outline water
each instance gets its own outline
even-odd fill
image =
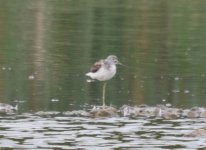
[[[39,111],[56,111],[60,112],[84,109],[92,105],[101,105],[102,83],[98,82],[87,83],[85,74],[96,60],[106,57],[111,54],[117,55],[120,61],[130,67],[128,68],[119,66],[117,74],[112,80],[108,82],[106,97],[106,103],[117,108],[125,104],[132,105],[146,104],[151,105],[164,104],[168,103],[175,107],[189,108],[195,106],[206,107],[205,99],[206,93],[206,74],[205,61],[206,53],[205,49],[206,33],[205,25],[206,1],[178,0],[169,1],[161,0],[152,1],[140,0],[89,1],[77,0],[38,0],[32,1],[24,0],[20,1],[16,0],[10,1],[0,0],[0,98],[0,102],[19,106],[18,114],[11,116],[5,116],[1,118],[0,147],[13,147],[26,148],[51,149],[55,147],[60,149],[91,148],[104,147],[113,149],[142,148],[148,148],[164,149],[177,148],[188,149],[205,147],[203,139],[185,138],[182,134],[200,127],[204,127],[204,121],[200,119],[190,120],[178,120],[166,122],[157,120],[133,120],[121,118],[104,119],[76,118],[62,116],[48,117],[36,116],[35,113]],[[25,126],[21,126],[23,121]],[[171,139],[171,143],[166,142]],[[54,138],[59,140],[55,142]]]
[[[206,54],[205,47],[205,33],[204,1],[194,2],[181,1],[177,0],[172,2],[159,0],[154,2],[148,2],[144,0],[138,1],[131,0],[129,1],[98,2],[94,1],[90,2],[76,1],[71,0],[67,1],[39,1],[28,1],[24,0],[20,2],[11,2],[1,1],[1,34],[0,38],[1,98],[1,102],[6,102],[12,104],[16,101],[25,102],[21,104],[20,108],[23,112],[32,110],[36,111],[45,110],[57,110],[61,111],[68,110],[79,109],[82,104],[96,105],[101,103],[102,84],[98,82],[92,83],[86,83],[85,73],[89,71],[90,66],[98,59],[105,58],[110,54],[116,54],[122,63],[126,64],[129,68],[119,66],[117,76],[108,83],[106,99],[108,105],[111,104],[118,107],[124,104],[129,104],[133,105],[142,104],[156,105],[164,101],[178,107],[205,106],[205,87],[206,79],[205,58]],[[59,100],[54,103],[53,99]]]
[[[191,132],[195,129],[205,127],[205,119],[183,119],[173,120],[151,119],[132,119],[120,117],[121,118],[99,118],[95,119],[91,118],[73,117],[69,117],[62,115],[48,115],[26,114],[6,117],[1,117],[0,131],[1,137],[0,148],[11,149],[41,149],[45,150],[54,149],[122,149],[155,149],[159,150],[164,149],[200,149],[206,147],[206,142],[205,137],[188,137],[184,135]]]

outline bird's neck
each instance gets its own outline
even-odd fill
[[[114,64],[105,64],[105,68],[109,70],[116,70],[116,65]]]

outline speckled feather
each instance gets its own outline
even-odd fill
[[[98,71],[102,66],[104,64],[104,60],[102,59],[100,60],[99,61],[94,63],[94,65],[90,68],[90,72],[94,73]]]

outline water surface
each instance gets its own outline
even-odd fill
[[[114,105],[118,107],[124,104],[144,104],[155,105],[164,102],[180,107],[205,106],[206,71],[205,66],[205,58],[206,54],[205,47],[205,27],[206,21],[204,16],[205,12],[204,5],[206,1],[186,1],[182,0],[168,1],[161,0],[155,1],[147,1],[143,0],[137,1],[132,0],[126,1],[106,1],[102,2],[92,1],[75,1],[71,0],[65,1],[48,0],[42,1],[41,0],[31,1],[24,0],[20,2],[14,1],[12,2],[0,0],[1,14],[0,18],[1,22],[0,37],[0,66],[1,86],[0,95],[1,102],[6,102],[11,104],[17,101],[23,102],[20,107],[21,111],[58,110],[78,109],[83,104],[101,105],[101,95],[102,83],[97,82],[93,83],[86,83],[85,73],[89,71],[90,66],[97,60],[101,58],[105,58],[110,54],[114,54],[118,56],[121,62],[129,66],[129,68],[119,67],[116,77],[109,82],[106,97],[108,105]]]
[[[14,0],[10,1],[0,0],[0,102],[19,106],[18,114],[0,117],[0,147],[7,149],[97,149],[110,149],[199,149],[206,147],[204,138],[188,138],[183,135],[195,129],[205,127],[205,119],[180,119],[167,121],[159,119],[147,119],[111,118],[99,119],[70,117],[62,115],[46,116],[37,115],[36,112],[42,111],[46,112],[51,111],[65,112],[63,111],[84,109],[93,105],[101,105],[102,83],[98,82],[87,83],[85,74],[96,60],[106,57],[111,54],[117,55],[120,61],[130,67],[128,68],[119,66],[117,74],[112,80],[108,82],[106,97],[106,105],[112,105],[118,108],[124,104],[133,105],[145,104],[150,105],[165,104],[169,103],[175,107],[188,107],[199,106],[206,107],[205,99],[206,95],[206,54],[205,47],[206,35],[205,0],[196,1],[192,0],[157,0],[153,1],[141,0],[86,1],[82,0],[37,0],[33,1],[23,0]]]
[[[114,118],[99,118],[95,119],[91,118],[73,117],[69,117],[62,115],[45,115],[24,114],[11,117],[1,117],[0,132],[1,141],[0,142],[0,147],[7,149],[48,149],[46,150],[55,149],[120,149],[152,149],[158,150],[179,149],[183,150],[184,149],[202,149],[206,148],[206,142],[205,137],[187,137],[186,135],[196,129],[205,127],[205,119],[181,119],[173,120],[151,119],[132,119],[120,117]]]

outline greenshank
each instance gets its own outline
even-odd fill
[[[86,73],[86,77],[87,76],[93,79],[101,81],[104,81],[102,93],[102,96],[103,108],[105,108],[105,95],[107,82],[105,81],[109,80],[115,76],[116,72],[116,66],[117,64],[125,66],[126,65],[124,65],[118,61],[118,60],[117,56],[113,55],[109,55],[106,59],[102,59],[98,61],[91,67],[90,72]]]

